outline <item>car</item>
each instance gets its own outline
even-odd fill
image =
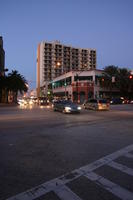
[[[59,111],[65,113],[80,113],[81,109],[81,107],[80,106],[76,104],[71,101],[67,100],[61,100],[54,102],[53,106],[53,110],[55,111]]]
[[[124,99],[122,98],[113,98],[110,100],[110,104],[120,104],[124,103]]]
[[[100,110],[109,110],[110,108],[110,103],[105,99],[91,99],[85,102],[87,103],[84,103],[84,107],[85,109]]]
[[[131,104],[133,104],[133,99],[130,99],[129,102]]]
[[[49,105],[49,100],[45,97],[40,97],[39,96],[38,101],[39,106],[45,106]]]
[[[130,102],[130,100],[125,98],[123,101],[123,104],[129,104]]]

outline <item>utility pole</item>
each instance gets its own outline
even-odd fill
[[[77,104],[78,102],[78,73],[76,73],[76,86],[77,98]]]

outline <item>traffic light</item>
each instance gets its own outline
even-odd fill
[[[133,75],[131,75],[130,74],[129,79],[132,79],[133,77]]]
[[[104,82],[104,78],[102,78],[102,82]]]

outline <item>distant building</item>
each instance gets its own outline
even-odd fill
[[[82,48],[76,48],[68,45],[64,45],[59,42],[60,41],[57,41],[53,42],[42,42],[38,45],[37,54],[37,80],[38,96],[40,96],[43,89],[44,95],[47,95],[47,84],[55,78],[63,74],[71,71],[86,70],[95,69],[96,67],[96,50],[90,48],[86,49]],[[39,89],[42,88],[42,90]]]
[[[37,94],[36,89],[34,89],[30,91],[30,96],[35,97],[37,97]]]
[[[3,74],[4,73],[5,61],[5,52],[3,48],[3,39],[1,35],[0,38],[0,74]]]

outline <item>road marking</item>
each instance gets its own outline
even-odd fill
[[[125,157],[129,158],[133,158],[133,154],[129,153],[128,153],[124,155]]]
[[[113,153],[102,158],[88,165],[82,167],[78,169],[78,171],[80,170],[84,172],[87,172],[92,171],[112,161],[118,158],[119,157],[124,155],[133,150],[133,145],[130,145],[126,147]]]
[[[54,190],[54,191],[58,197],[62,200],[80,200],[82,199],[78,197],[80,196],[78,196],[67,187],[67,186],[64,185],[62,186],[59,188],[59,187]]]
[[[120,164],[116,162],[113,161],[107,164],[107,165],[114,168],[119,170],[129,175],[133,176],[133,169],[129,168],[126,166],[122,164]]]
[[[123,200],[133,200],[133,193],[129,191],[124,188],[123,188],[116,184],[110,181],[103,177],[98,175],[95,173],[92,172],[85,175],[85,177],[86,177],[90,180],[94,182],[98,185],[106,190],[107,190],[116,196],[122,199]]]
[[[55,191],[59,190],[59,188],[63,187],[63,186],[71,181],[72,181],[83,175],[83,176],[104,165],[108,164],[114,160],[121,156],[128,155],[126,154],[132,151],[133,151],[133,144],[115,152],[100,159],[96,161],[85,166],[81,167],[78,169],[76,169],[69,173],[61,176],[61,177],[51,180],[24,192],[9,198],[6,200],[32,200],[37,198],[51,191]],[[132,198],[133,200],[133,195]],[[69,200],[71,200],[70,198]]]

